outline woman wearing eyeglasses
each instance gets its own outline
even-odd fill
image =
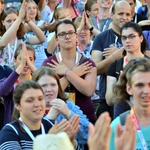
[[[63,89],[69,97],[76,105],[80,106],[81,109],[85,115],[89,118],[90,122],[95,122],[96,118],[95,113],[94,114],[95,110],[92,100],[91,102],[91,97],[93,94],[95,90],[96,82],[96,76],[97,76],[95,64],[89,59],[84,57],[79,53],[76,51],[76,47],[77,37],[75,25],[71,21],[67,20],[63,20],[65,21],[62,21],[57,24],[55,29],[56,39],[58,41],[60,48],[60,52],[51,57],[50,57],[43,62],[44,67],[45,66],[49,66],[59,75],[61,84]]]
[[[123,69],[128,63],[130,60],[141,57],[149,57],[144,54],[147,44],[147,43],[143,35],[142,30],[138,24],[132,22],[128,22],[122,27],[121,31],[121,35],[122,43],[124,47],[124,50],[125,56],[120,59],[113,62],[110,66],[107,72],[107,81],[106,100],[108,104],[109,105],[113,105],[113,104],[118,102],[118,101],[116,102],[114,98],[113,100],[114,93],[113,92],[113,87],[116,83],[120,81],[119,78],[121,73]],[[129,101],[129,98],[127,101],[126,99],[120,103],[116,104],[114,107],[114,118],[118,116],[120,114],[130,109],[130,107],[132,104],[132,98],[131,96]]]

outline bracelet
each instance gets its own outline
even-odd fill
[[[94,27],[93,24],[92,27],[88,30],[93,31]]]
[[[65,75],[66,77],[67,72],[72,69],[68,68],[65,72],[64,76]]]
[[[24,21],[27,23],[31,20],[30,18],[27,20]]]

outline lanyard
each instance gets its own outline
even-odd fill
[[[76,51],[76,56],[75,65],[78,64],[79,53],[77,52]],[[60,62],[62,61],[62,56],[60,52],[58,54]]]
[[[131,112],[131,114],[133,118],[133,120],[135,124],[138,135],[144,149],[144,150],[148,150],[147,147],[147,145],[142,132],[140,128],[140,126],[138,120],[134,111],[132,107],[130,114]]]
[[[9,59],[9,63],[12,63],[14,58],[14,56],[17,46],[18,40],[16,36],[14,47],[13,50],[11,47],[9,42],[8,45],[8,51]]]
[[[135,16],[134,23],[137,23],[137,13]]]
[[[108,25],[110,18],[107,18],[103,27],[102,33],[104,31],[105,31]]]
[[[24,123],[21,118],[21,116],[19,119],[22,123],[23,125],[22,126],[23,128],[33,141],[34,141],[35,137],[34,136],[30,130]],[[43,124],[41,122],[41,126],[42,134],[45,134],[45,130]]]
[[[96,15],[96,21],[99,31],[100,29],[100,22],[98,17]]]

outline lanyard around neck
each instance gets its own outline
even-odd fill
[[[35,137],[34,136],[30,130],[25,124],[22,120],[20,116],[19,120],[22,122],[22,126],[23,128],[33,141],[34,141]],[[41,122],[41,126],[42,134],[45,134],[45,130],[43,124]]]
[[[136,115],[133,108],[132,108],[130,112],[131,116],[132,115],[134,123],[135,123],[136,129],[140,140],[144,149],[144,150],[148,150],[147,147],[147,145],[142,132],[140,128],[140,126]]]
[[[76,54],[75,65],[78,64],[79,53],[77,51]],[[62,61],[62,56],[60,52],[58,54],[60,62]]]

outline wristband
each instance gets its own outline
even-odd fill
[[[65,77],[67,73],[67,72],[72,69],[68,68],[65,72]]]
[[[92,27],[88,30],[93,31],[94,27],[93,24]]]

